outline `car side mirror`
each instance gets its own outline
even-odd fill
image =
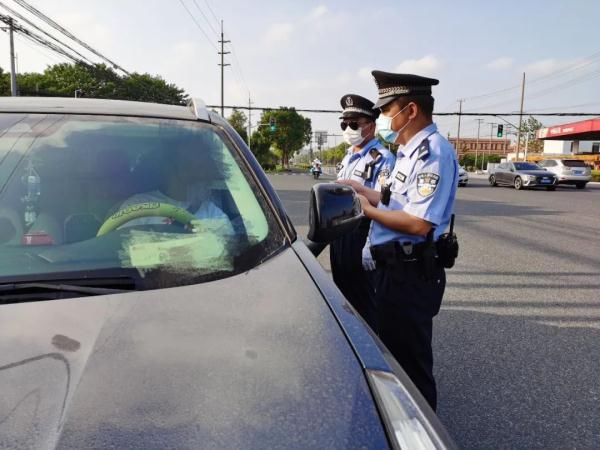
[[[511,167],[509,170],[511,171],[509,172],[514,172],[515,170],[515,169]]]
[[[309,226],[308,239],[315,243],[326,244],[355,229],[363,216],[361,205],[353,188],[349,186],[335,183],[323,183],[313,186],[310,194],[309,215]],[[309,245],[314,254],[313,247]]]

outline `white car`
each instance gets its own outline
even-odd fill
[[[585,164],[585,162],[581,160],[571,159],[547,159],[539,162],[538,164],[546,170],[555,174],[558,180],[558,184],[565,184],[574,185],[578,189],[584,189],[586,185],[591,179],[591,168]]]
[[[459,173],[458,186],[467,186],[467,184],[469,180],[468,172],[461,166],[459,168]]]

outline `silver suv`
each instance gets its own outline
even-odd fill
[[[547,159],[539,162],[538,164],[542,167],[555,174],[559,184],[565,184],[574,185],[578,189],[584,189],[586,185],[591,179],[591,168],[585,164],[585,162],[581,160],[571,159]]]

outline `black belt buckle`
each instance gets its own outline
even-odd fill
[[[410,257],[413,255],[413,251],[414,247],[412,242],[404,242],[399,244],[402,250],[403,255],[406,257]]]

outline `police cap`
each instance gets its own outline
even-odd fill
[[[343,109],[341,119],[359,116],[364,116],[374,121],[379,116],[379,110],[374,109],[374,105],[373,102],[359,95],[353,94],[346,94],[340,99],[340,103]]]
[[[395,99],[402,96],[431,95],[431,86],[439,84],[439,80],[431,78],[410,74],[399,74],[373,70],[372,74],[378,89],[378,100],[373,108],[381,108]]]

